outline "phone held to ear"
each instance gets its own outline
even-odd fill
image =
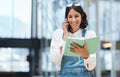
[[[70,26],[68,21],[66,26],[69,33],[70,30]]]
[[[70,25],[68,23],[67,28],[68,32],[70,32]]]

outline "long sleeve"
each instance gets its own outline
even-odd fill
[[[88,70],[92,70],[95,69],[96,65],[96,54],[94,54],[90,55],[87,59],[84,59],[84,62],[85,66]]]
[[[54,64],[55,64],[59,67],[60,67],[63,54],[61,53],[60,52],[60,47],[64,45],[64,42],[62,38],[63,32],[60,32],[63,30],[59,29],[55,31],[53,35],[53,37],[51,41],[50,52],[50,58]]]
[[[95,69],[96,65],[96,53],[92,54],[90,54],[90,56],[86,59],[84,59],[84,62],[85,66],[88,70],[92,70]],[[94,31],[90,31],[89,34],[87,31],[87,35],[86,38],[89,38],[96,37],[96,35]]]

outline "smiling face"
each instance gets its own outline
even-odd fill
[[[73,9],[71,9],[68,14],[67,18],[71,28],[70,29],[72,33],[73,33],[80,29],[81,19],[82,21],[81,16],[81,14]]]

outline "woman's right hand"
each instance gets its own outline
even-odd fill
[[[62,23],[62,28],[64,33],[63,38],[63,39],[65,42],[67,38],[69,33],[67,27],[68,29],[68,24],[69,24],[67,19],[65,19]]]

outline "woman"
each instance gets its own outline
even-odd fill
[[[88,25],[87,16],[85,12],[83,10],[80,4],[79,3],[77,4],[74,3],[72,4],[67,5],[65,15],[65,19],[62,24],[62,29],[58,29],[54,32],[52,41],[51,42],[50,53],[50,57],[53,62],[59,67],[58,77],[96,77],[95,74],[96,59],[96,55],[95,54],[89,55],[89,53],[88,53],[86,44],[85,43],[83,47],[82,47],[76,44],[77,43],[72,43],[71,46],[70,51],[77,54],[82,55],[81,57],[69,56],[64,55],[64,48],[67,37],[71,37],[82,38],[84,37],[84,39],[89,38],[97,37],[96,36],[95,32],[87,29],[86,28]]]

